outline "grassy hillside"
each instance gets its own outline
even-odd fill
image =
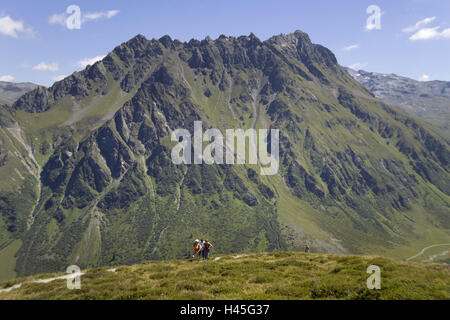
[[[31,277],[0,283],[0,288],[7,288],[19,283],[24,283],[21,287],[6,293],[0,293],[0,299],[450,299],[450,267],[445,264],[408,262],[372,256],[351,256],[320,254],[310,254],[287,252],[270,253],[233,256],[214,256],[208,261],[151,261],[132,266],[123,266],[112,269],[106,267],[86,270],[81,278],[81,290],[67,290],[65,280],[61,279],[46,283],[26,283]],[[369,265],[378,265],[381,270],[381,290],[367,290],[366,282],[369,275],[366,271]],[[33,278],[45,279],[57,276],[57,274],[37,276]]]

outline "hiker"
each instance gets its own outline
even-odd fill
[[[193,254],[192,259],[194,259],[196,255],[199,260],[202,250],[202,244],[200,240],[196,239],[194,242],[193,249]]]
[[[208,259],[209,257],[210,251],[213,247],[212,243],[210,243],[206,238],[203,245],[202,255],[203,254],[203,259]]]
[[[204,240],[202,239],[201,238],[199,242],[200,247],[200,251],[202,254],[204,247]]]
[[[310,246],[307,244],[305,248],[305,253],[309,253],[310,251]]]

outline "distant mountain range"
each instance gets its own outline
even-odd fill
[[[407,258],[430,245],[450,243],[450,142],[429,125],[378,99],[345,71],[330,50],[312,42],[306,33],[298,31],[261,41],[254,35],[197,40],[182,42],[166,36],[151,40],[139,35],[113,49],[104,59],[57,82],[49,88],[39,87],[23,95],[10,106],[0,108],[0,278],[63,270],[74,263],[82,268],[136,263],[146,260],[183,258],[189,256],[191,243],[196,238],[207,238],[215,244],[215,253],[257,252],[281,250],[303,250],[308,243],[315,252],[379,254]],[[177,165],[171,161],[172,131],[182,127],[193,134],[194,122],[201,120],[206,128],[229,129],[279,129],[280,153],[278,175],[260,176],[260,164],[230,165],[221,164]]]
[[[31,83],[15,83],[0,81],[0,105],[3,104],[12,105],[19,97],[28,92],[36,88],[38,85]]]
[[[385,74],[373,72],[369,72],[362,70],[356,71],[350,68],[345,69],[358,81],[362,84],[378,98],[389,104],[399,107],[410,114],[423,119],[435,125],[444,131],[450,137],[450,82],[442,81],[419,81],[393,74]]]

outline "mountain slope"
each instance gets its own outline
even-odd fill
[[[91,299],[132,299],[147,300],[170,299],[206,299],[210,300],[217,299],[275,299],[280,300],[297,299],[403,299],[450,299],[450,269],[447,265],[435,263],[413,263],[372,256],[351,256],[320,254],[309,254],[286,252],[213,257],[220,260],[195,262],[183,261],[151,261],[138,265],[82,270],[80,290],[68,290],[66,279],[59,279],[46,283],[32,283],[31,278],[14,280],[0,285],[0,299],[74,299],[78,300]],[[381,290],[369,290],[366,285],[369,275],[366,271],[370,265],[380,266]],[[61,275],[39,275],[37,278],[42,280],[56,278]],[[3,287],[10,288],[21,283],[20,288],[12,289],[8,292],[1,292]],[[196,274],[194,282],[192,274]]]
[[[30,83],[15,83],[0,81],[0,104],[6,104],[10,105],[14,103],[20,96],[30,91],[36,89],[37,85]]]
[[[449,158],[449,142],[420,121],[409,117],[379,101],[347,73],[328,49],[312,43],[305,33],[298,31],[261,41],[253,35],[236,38],[222,36],[217,39],[193,40],[183,43],[166,36],[158,40],[138,36],[117,47],[102,60],[48,88],[39,88],[24,95],[10,107],[1,108],[3,153],[7,158],[0,170],[0,206],[2,214],[0,225],[0,253],[7,251],[15,269],[4,272],[9,276],[61,270],[72,264],[88,267],[137,263],[142,260],[180,258],[189,254],[185,244],[198,237],[213,239],[218,253],[268,251],[286,249],[302,249],[307,242],[316,250],[329,252],[378,253],[407,258],[427,245],[449,242]],[[172,164],[170,133],[177,128],[186,128],[192,133],[194,120],[203,120],[203,127],[221,129],[280,128],[280,168],[278,176],[259,176],[259,165],[178,165]]]
[[[372,72],[367,72],[363,70],[356,71],[347,67],[346,69],[349,73],[369,90],[378,98],[389,104],[399,107],[409,114],[424,119],[440,128],[441,130],[445,131],[448,137],[450,133],[450,82],[442,81],[417,81],[409,78],[398,76],[394,74],[383,74]]]

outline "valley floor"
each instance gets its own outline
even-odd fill
[[[321,254],[307,254],[296,252],[276,252],[260,254],[213,256],[208,261],[151,261],[132,266],[108,267],[84,270],[81,276],[81,290],[67,290],[67,275],[61,274],[42,275],[0,283],[0,299],[450,299],[450,266],[438,263],[423,263],[395,260],[372,256],[352,256]],[[381,290],[369,290],[366,285],[369,275],[366,271],[370,265],[378,265],[381,270]]]

